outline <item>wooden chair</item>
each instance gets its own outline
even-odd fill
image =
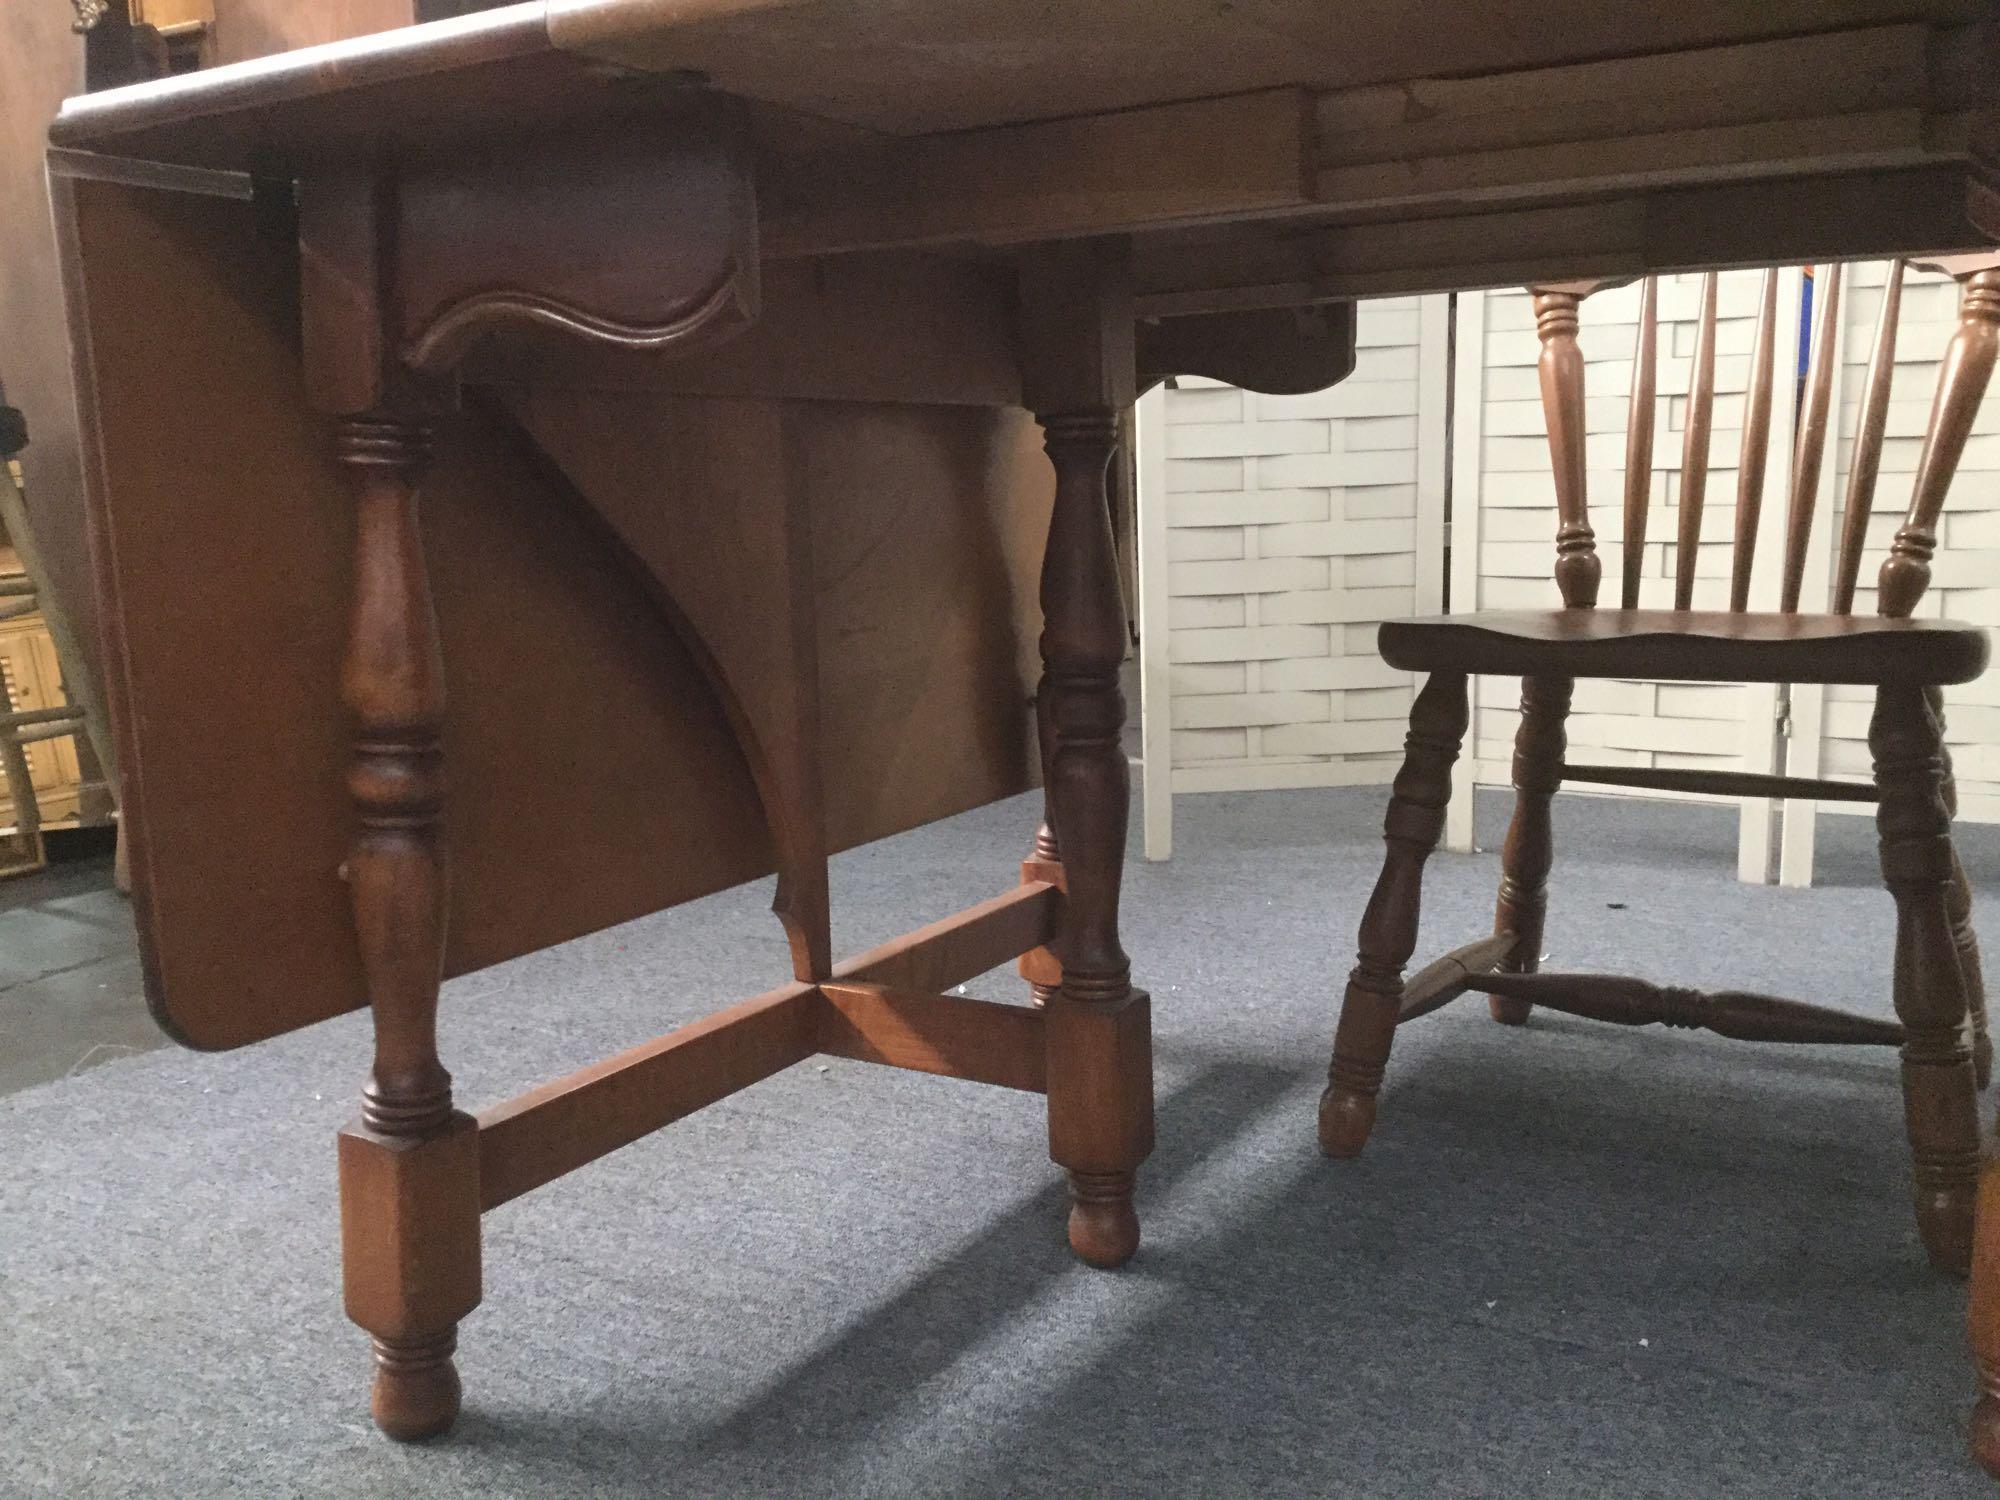
[[[1644,285],[1627,446],[1622,607],[1595,609],[1601,569],[1586,508],[1584,364],[1578,345],[1578,306],[1599,282],[1534,287],[1540,373],[1559,515],[1554,573],[1564,608],[1542,612],[1489,612],[1384,624],[1379,645],[1389,665],[1430,674],[1416,701],[1386,820],[1387,859],[1364,915],[1319,1115],[1320,1144],[1330,1156],[1354,1157],[1367,1141],[1395,1028],[1472,990],[1487,993],[1496,1020],[1520,1025],[1535,1005],[1608,1022],[1696,1027],[1751,1041],[1900,1044],[1918,1223],[1933,1263],[1962,1274],[1968,1265],[1980,1144],[1975,1095],[1991,1062],[1968,886],[1949,839],[1955,792],[1942,736],[1941,686],[1974,679],[1988,660],[1984,629],[1911,617],[1929,582],[1942,505],[2000,348],[2000,254],[1931,261],[1963,283],[1959,322],[1945,357],[1908,511],[1879,575],[1879,616],[1853,615],[1854,592],[1886,427],[1904,269],[1898,262],[1889,281],[1866,385],[1847,495],[1831,614],[1798,612],[1837,358],[1840,267],[1821,279],[1819,324],[1806,382],[1786,527],[1780,612],[1751,612],[1747,606],[1773,405],[1777,272],[1767,273],[1751,359],[1728,612],[1690,609],[1707,474],[1715,369],[1716,276],[1705,278],[1688,405],[1673,610],[1639,607],[1653,440],[1657,289]],[[1751,993],[1706,994],[1622,977],[1538,973],[1552,851],[1550,803],[1565,781],[1753,796],[1875,801],[1883,872],[1897,911],[1894,998],[1899,1024]],[[1872,786],[1747,773],[1579,765],[1566,762],[1565,719],[1576,677],[1873,685]],[[1524,694],[1512,774],[1515,796],[1493,931],[1404,979],[1418,933],[1421,872],[1443,829],[1452,768],[1468,725],[1469,674],[1520,675]]]

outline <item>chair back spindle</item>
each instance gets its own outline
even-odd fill
[[[1657,281],[1650,276],[1643,279],[1628,416],[1624,505],[1624,540],[1621,607],[1636,610],[1643,571],[1655,433],[1657,361]]]
[[[1565,607],[1586,608],[1595,606],[1602,571],[1587,510],[1585,439],[1584,363],[1578,342],[1578,306],[1591,285],[1572,283],[1534,289],[1534,309],[1541,348],[1538,370],[1554,474],[1558,514],[1556,581]]]
[[[1904,524],[1898,530],[1878,578],[1879,612],[1890,617],[1910,617],[1929,584],[1939,515],[2000,350],[2000,265],[1991,264],[1965,275],[1958,326],[1947,349],[1919,463],[1912,499]]]
[[[1783,613],[1797,613],[1802,592],[1810,534],[1830,420],[1832,385],[1839,354],[1839,320],[1844,268],[1836,263],[1821,270],[1817,288],[1817,315],[1808,367],[1805,396],[1799,418],[1788,510],[1780,608]]]
[[[1908,512],[1879,574],[1879,613],[1893,618],[1911,615],[1929,584],[1943,504],[2000,354],[2000,251],[1892,262],[1875,333],[1852,456],[1832,596],[1833,613],[1851,614],[1885,440],[1907,263],[1952,275],[1962,286],[1958,323],[1943,360]],[[1565,608],[1594,607],[1601,571],[1588,514],[1584,362],[1579,343],[1579,305],[1605,282],[1580,281],[1531,287],[1541,348],[1538,369],[1559,514],[1555,575]],[[1805,387],[1796,422],[1780,596],[1781,612],[1798,613],[1839,364],[1844,266],[1830,265],[1821,272]],[[1778,379],[1778,271],[1763,274],[1745,407],[1730,580],[1730,612],[1747,613]],[[1674,609],[1691,610],[1710,457],[1716,377],[1718,274],[1704,273],[1688,391],[1680,487]],[[1656,281],[1642,283],[1627,432],[1621,606],[1639,609],[1655,433],[1658,318]]]
[[[1906,262],[1898,259],[1891,265],[1876,326],[1858,428],[1850,462],[1849,480],[1843,504],[1842,532],[1831,604],[1833,614],[1851,615],[1879,473],[1891,392]]]
[[[1739,612],[1747,610],[1762,504],[1771,424],[1775,370],[1775,332],[1779,279],[1776,267],[1764,274],[1755,333],[1740,452],[1735,529],[1730,592],[1730,610]]]
[[[1715,382],[1715,348],[1719,276],[1709,271],[1703,279],[1695,350],[1688,394],[1681,474],[1674,607],[1678,611],[1691,609],[1709,464]]]

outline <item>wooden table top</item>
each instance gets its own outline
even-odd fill
[[[1051,7],[1003,0],[537,0],[71,101],[51,133],[56,145],[164,162],[283,174],[364,152],[432,149],[525,130],[601,128],[717,91],[748,102],[762,149],[763,248],[767,258],[897,246],[959,247],[1108,233],[1154,234],[1190,274],[1145,288],[1187,311],[1221,285],[1247,303],[1297,302],[1301,284],[1324,296],[1496,284],[1547,274],[1592,275],[1978,246],[2000,238],[2000,45],[1988,0],[1695,0],[1665,8],[1590,0],[1504,0],[1455,12],[1450,26],[1403,0],[1094,0]]]

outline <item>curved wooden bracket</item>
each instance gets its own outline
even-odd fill
[[[429,376],[459,371],[490,335],[506,340],[509,369],[519,375],[523,356],[574,342],[660,355],[709,346],[750,326],[758,316],[760,299],[756,202],[743,126],[727,103],[691,93],[677,108],[531,147],[421,161],[405,168],[397,184],[395,317],[398,356],[406,366]]]
[[[411,367],[423,373],[440,373],[457,367],[482,336],[511,329],[554,333],[640,353],[654,353],[718,340],[749,326],[755,316],[754,298],[746,298],[746,280],[734,270],[696,306],[684,315],[656,324],[629,323],[528,292],[506,291],[476,294],[446,308],[405,347],[403,359]]]
[[[1291,307],[1243,310],[1141,319],[1135,324],[1138,383],[1143,390],[1173,376],[1198,375],[1270,395],[1303,394],[1323,390],[1349,377],[1356,364],[1356,306],[1351,301]]]

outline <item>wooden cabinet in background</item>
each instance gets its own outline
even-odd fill
[[[66,702],[59,663],[53,641],[39,613],[0,623],[0,677],[4,677],[10,700],[17,710],[59,707]],[[24,748],[45,829],[76,824],[82,777],[74,738],[29,743]],[[4,783],[0,781],[0,827],[13,825],[13,805]]]

